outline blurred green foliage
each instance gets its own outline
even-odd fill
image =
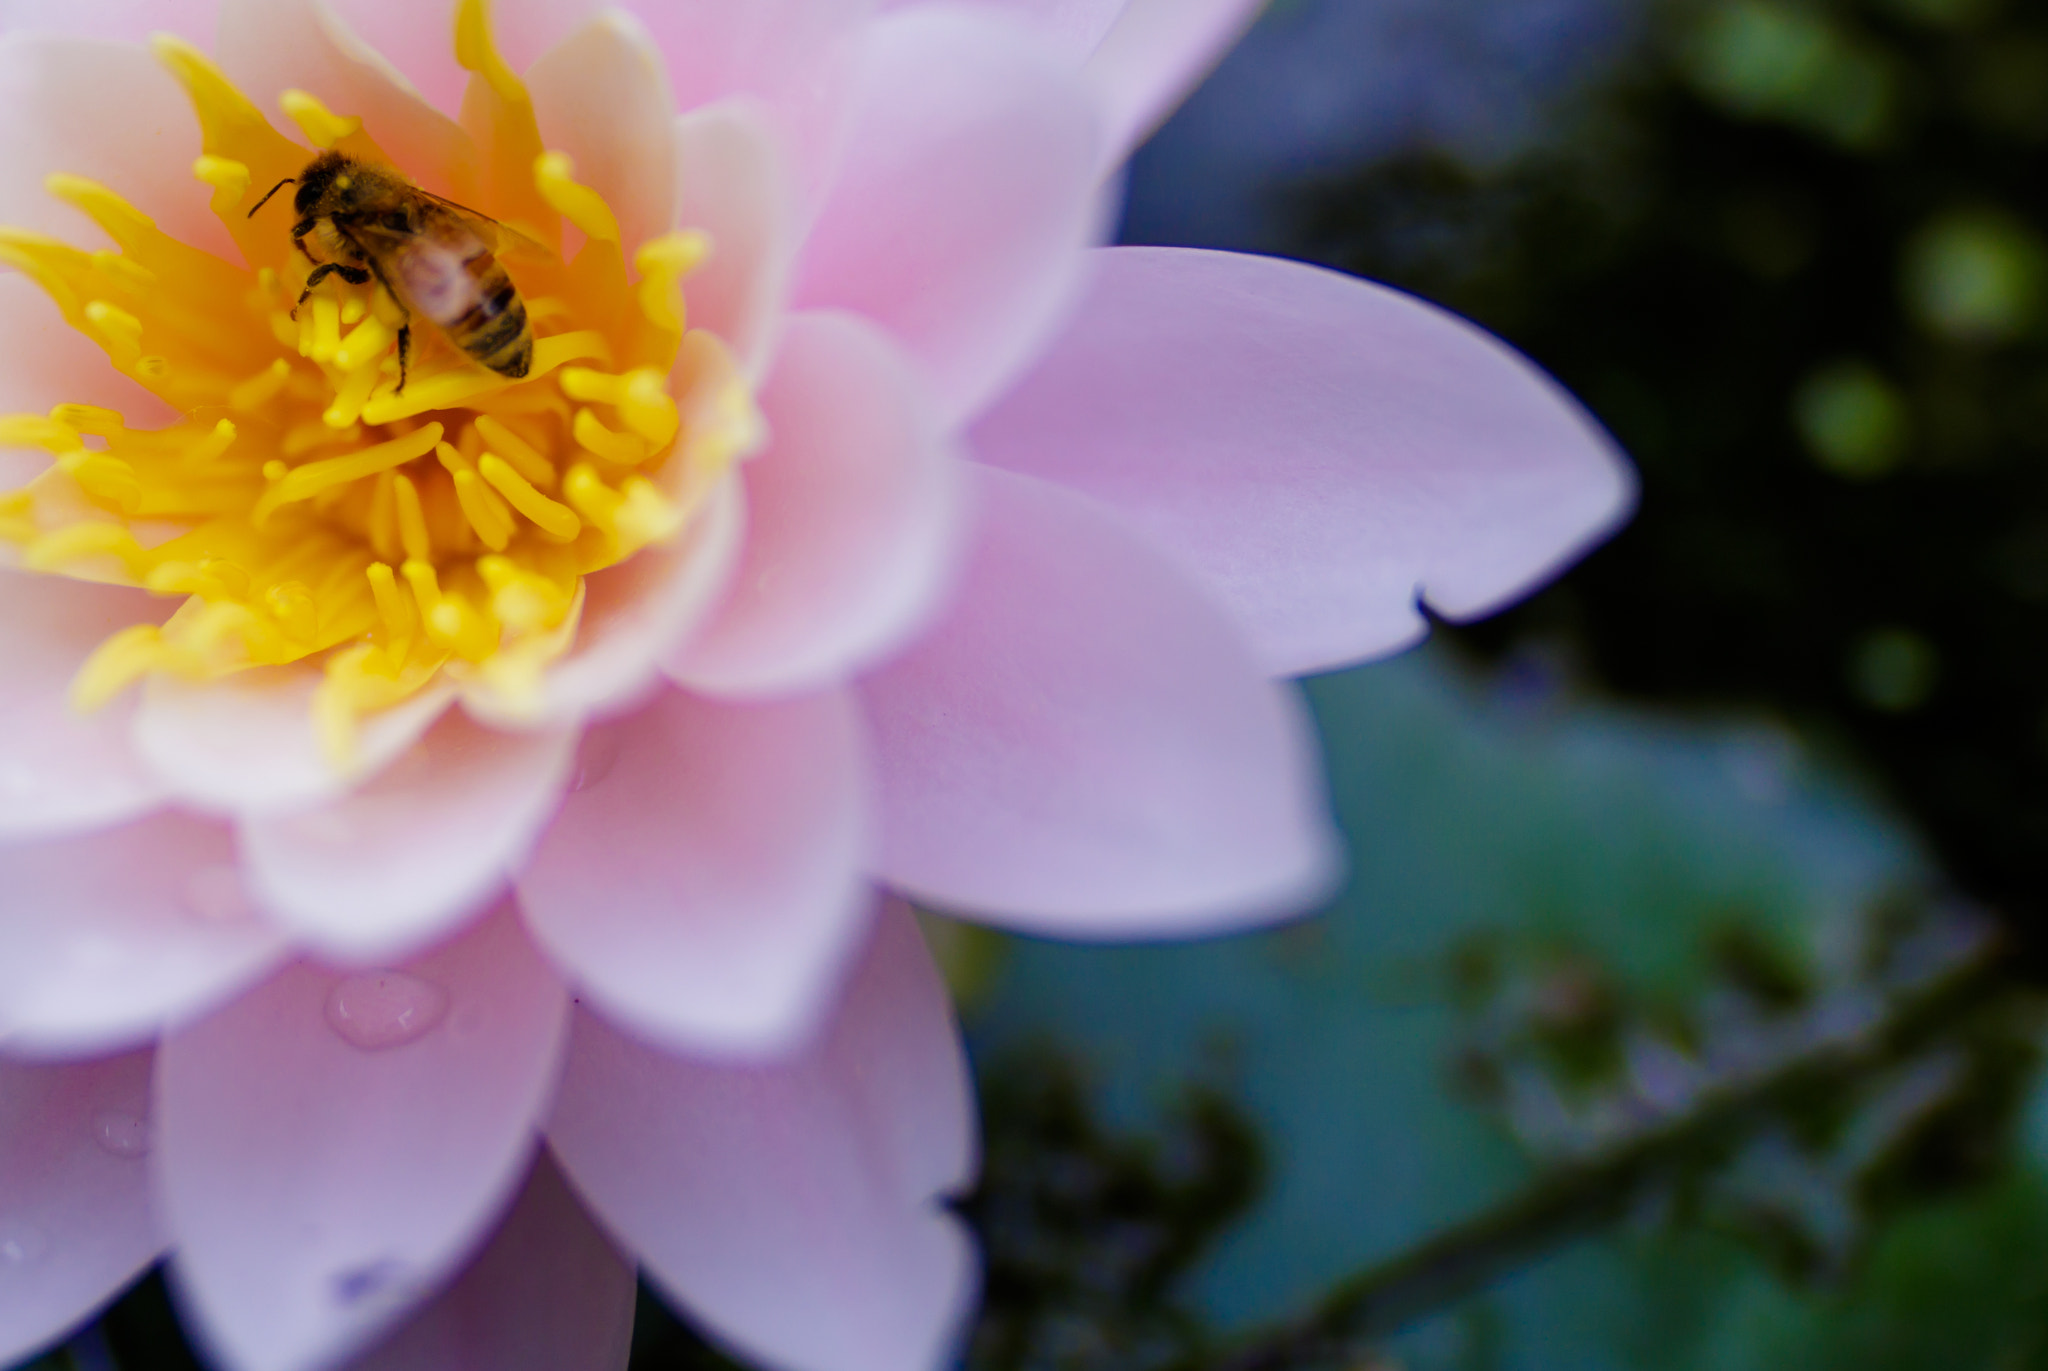
[[[1738,703],[1772,710],[1856,761],[1929,838],[1944,869],[2035,943],[2048,853],[2048,333],[2048,8],[2016,0],[1669,0],[1656,6],[1645,53],[1577,109],[1567,133],[1508,163],[1476,168],[1424,151],[1303,189],[1297,252],[1418,290],[1502,332],[1579,393],[1639,462],[1645,490],[1639,518],[1553,591],[1467,637],[1493,651],[1536,637],[1561,645],[1607,687],[1641,700]]]

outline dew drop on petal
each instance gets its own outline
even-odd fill
[[[210,923],[234,923],[250,917],[253,909],[239,872],[229,864],[210,864],[195,870],[188,879],[184,893],[184,907],[198,919]]]
[[[371,1261],[334,1273],[330,1279],[335,1299],[342,1304],[351,1305],[391,1292],[402,1285],[406,1270],[405,1265],[396,1259],[387,1257]]]
[[[104,1149],[115,1156],[130,1158],[144,1156],[150,1149],[149,1125],[146,1119],[125,1111],[109,1109],[98,1112],[93,1121],[94,1137]]]
[[[618,762],[623,746],[622,734],[616,727],[598,727],[584,734],[578,751],[577,764],[571,786],[572,792],[582,792],[601,784],[610,774]]]
[[[373,1051],[399,1047],[415,1040],[439,1024],[447,1013],[450,998],[441,986],[401,971],[385,970],[351,976],[335,986],[327,1000],[324,1013],[331,1028],[346,1041],[363,1050]]]
[[[42,1229],[22,1221],[0,1220],[0,1277],[4,1277],[11,1268],[26,1267],[38,1261],[48,1251],[49,1237]]]

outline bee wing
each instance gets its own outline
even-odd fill
[[[421,189],[417,193],[463,219],[493,253],[512,248],[519,248],[552,256],[553,251],[525,231],[492,218],[449,199]]]

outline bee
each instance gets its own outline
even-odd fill
[[[297,183],[294,206],[298,218],[291,231],[292,246],[315,264],[297,303],[301,304],[330,273],[358,286],[375,277],[405,315],[397,334],[402,393],[409,361],[412,315],[423,315],[461,351],[490,370],[513,379],[526,377],[532,364],[534,338],[524,301],[494,254],[500,227],[495,221],[416,186],[399,173],[329,149],[316,156],[297,177],[281,180],[250,212],[250,218],[285,185]],[[319,246],[319,257],[307,248],[309,236]]]

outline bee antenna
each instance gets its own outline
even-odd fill
[[[272,187],[250,212],[248,217],[253,217],[277,192],[285,186],[295,183],[296,178],[288,177],[282,180]]]

